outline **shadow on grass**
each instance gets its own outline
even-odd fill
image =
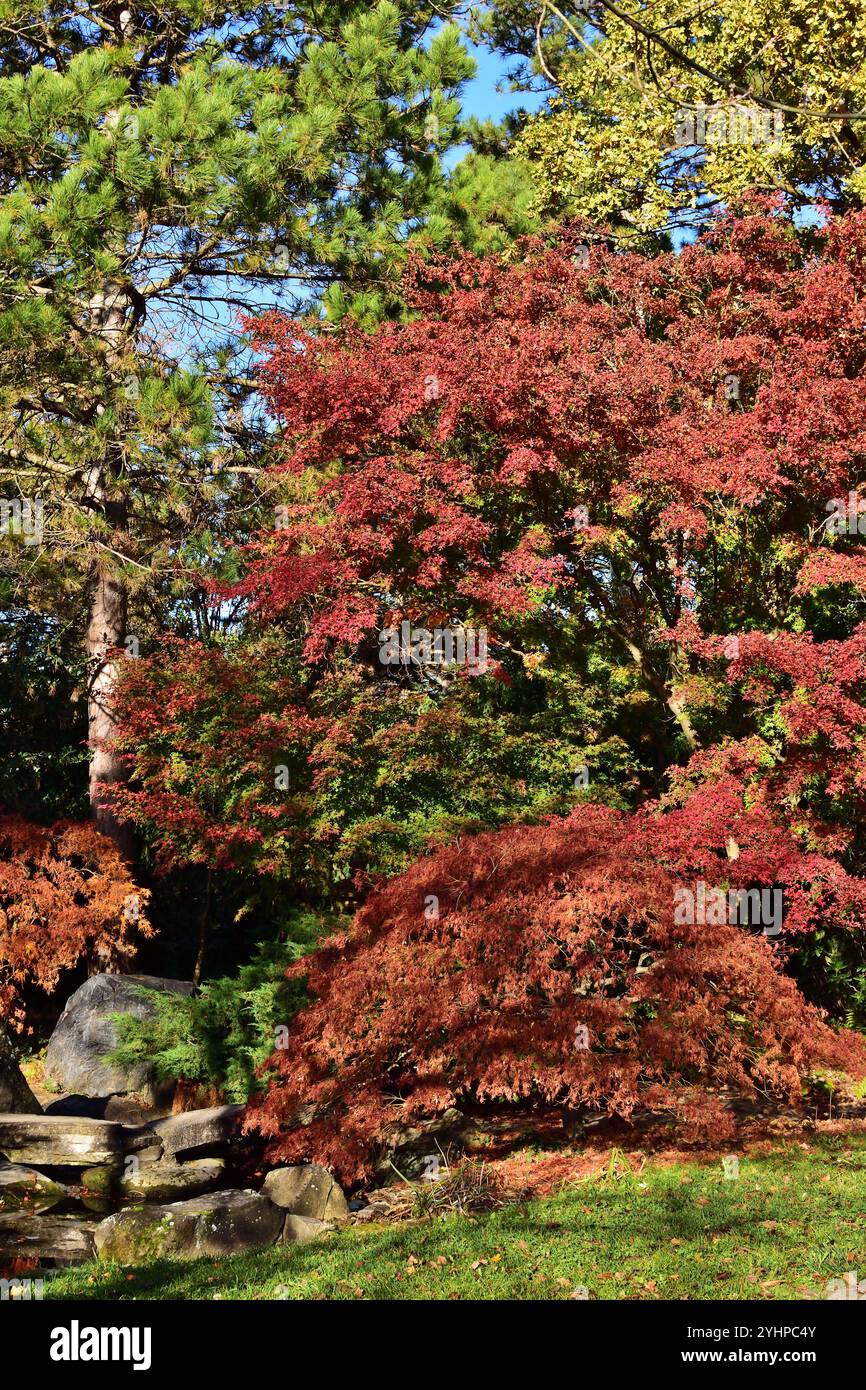
[[[431,1286],[450,1289],[441,1296],[533,1296],[532,1278],[543,1262],[562,1278],[587,1283],[594,1269],[650,1260],[674,1243],[684,1247],[704,1248],[711,1236],[747,1243],[754,1239],[756,1219],[764,1213],[741,1206],[733,1192],[711,1187],[704,1206],[696,1205],[696,1189],[679,1186],[672,1174],[670,1182],[662,1178],[654,1192],[641,1192],[634,1182],[583,1186],[524,1206],[511,1206],[477,1219],[449,1213],[446,1217],[387,1226],[352,1226],[309,1246],[275,1246],[256,1252],[190,1261],[158,1260],[128,1268],[107,1261],[62,1273],[46,1287],[47,1298],[91,1301],[136,1300],[222,1299],[411,1298],[426,1296]],[[486,1277],[484,1287],[473,1267],[478,1260]]]
[[[727,1181],[718,1168],[692,1163],[642,1168],[638,1173],[565,1185],[553,1194],[479,1216],[453,1214],[392,1225],[360,1224],[341,1228],[325,1239],[306,1246],[276,1246],[257,1252],[185,1262],[164,1259],[127,1268],[106,1261],[62,1271],[46,1283],[45,1298],[93,1301],[242,1299],[247,1300],[374,1299],[395,1300],[568,1298],[576,1285],[586,1285],[595,1297],[792,1297],[803,1286],[866,1262],[866,1155],[859,1141],[848,1147],[817,1144],[741,1160],[739,1180]],[[770,1280],[770,1293],[755,1292]]]

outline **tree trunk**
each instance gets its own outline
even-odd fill
[[[125,777],[125,769],[108,744],[116,731],[109,700],[117,677],[117,648],[122,648],[126,634],[127,612],[127,594],[122,581],[96,565],[91,576],[89,596],[89,623],[86,641],[88,661],[88,739],[90,751],[89,787],[91,811],[98,829],[113,840],[126,859],[132,858],[132,836],[130,827],[119,823],[112,807],[110,794],[99,785],[121,782]]]
[[[133,840],[131,827],[120,824],[112,807],[110,793],[99,786],[124,781],[125,769],[109,746],[116,729],[109,705],[117,674],[117,649],[123,647],[127,634],[127,590],[122,574],[112,573],[110,556],[101,555],[94,561],[88,579],[88,624],[86,643],[88,666],[88,743],[90,751],[89,794],[91,813],[99,830],[113,840],[123,857],[132,860]],[[130,303],[129,289],[111,279],[88,301],[87,312],[88,327],[104,341],[109,365],[118,365],[128,344]],[[111,496],[112,459],[110,450],[103,460],[91,468],[85,484],[88,504],[110,522],[115,538],[124,536],[129,521],[124,503]]]
[[[212,871],[209,867],[207,874],[205,900],[199,920],[198,943],[197,952],[193,974],[193,983],[197,990],[201,982],[207,943],[210,927],[210,919],[212,899],[213,875]]]

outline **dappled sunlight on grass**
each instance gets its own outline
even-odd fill
[[[455,1215],[389,1225],[343,1227],[318,1244],[185,1264],[162,1261],[127,1269],[111,1264],[92,1264],[60,1272],[46,1287],[46,1297],[94,1299],[505,1299],[567,1299],[584,1286],[597,1299],[782,1299],[823,1296],[827,1279],[866,1267],[866,1141],[858,1139],[817,1144],[811,1152],[794,1145],[757,1159],[741,1158],[738,1178],[727,1178],[721,1164],[648,1164],[638,1174],[616,1163],[583,1182],[569,1184],[547,1197],[479,1216]]]

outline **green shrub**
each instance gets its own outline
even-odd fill
[[[228,1101],[244,1102],[259,1088],[255,1070],[273,1052],[278,1029],[287,1023],[307,1000],[303,980],[287,980],[285,971],[314,946],[320,937],[335,926],[310,912],[294,914],[289,931],[291,939],[261,943],[250,960],[235,975],[207,980],[193,997],[141,989],[154,1004],[155,1014],[144,1020],[120,1013],[114,1016],[119,1044],[106,1060],[124,1066],[149,1062],[156,1080],[183,1079],[219,1089]]]

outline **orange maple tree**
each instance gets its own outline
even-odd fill
[[[32,985],[49,994],[55,989],[62,972],[71,968],[84,958],[112,971],[135,953],[137,939],[153,933],[145,915],[148,893],[133,883],[129,868],[111,841],[89,824],[62,820],[46,828],[12,815],[0,816],[0,1019],[19,1030],[25,1025],[21,991]]]

